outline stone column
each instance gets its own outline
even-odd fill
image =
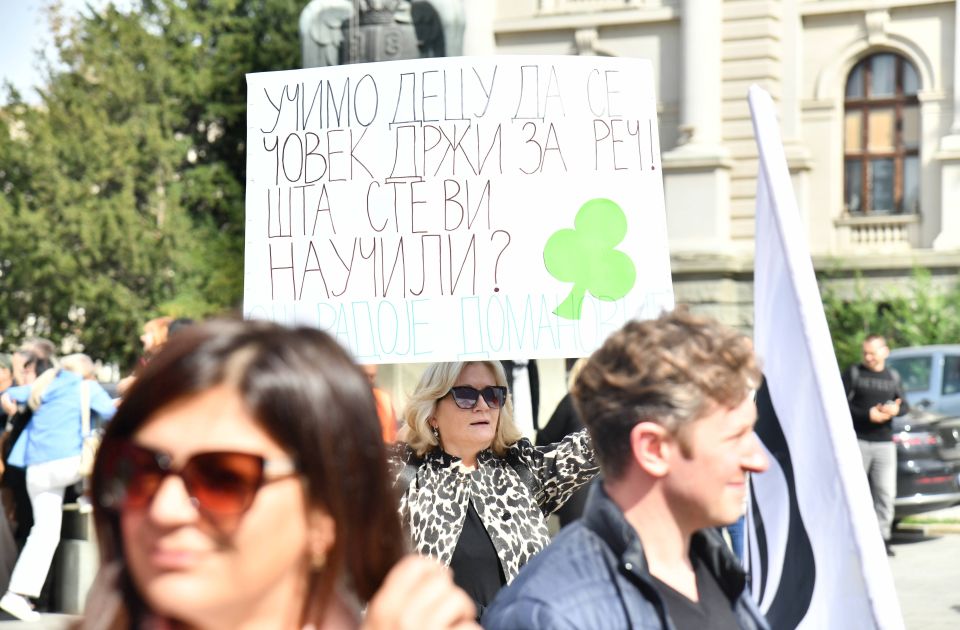
[[[721,0],[682,0],[680,32],[682,56],[678,146],[662,155],[667,219],[672,251],[715,251],[727,249],[730,244],[730,172],[732,164],[727,151],[721,144],[722,4]]]
[[[939,150],[934,156],[940,164],[940,234],[933,240],[933,249],[938,250],[960,250],[960,1],[955,5],[954,26],[952,123],[949,134],[941,138]]]
[[[463,54],[467,56],[483,56],[495,54],[494,15],[496,3],[488,1],[462,0],[463,8],[465,15],[465,29],[463,39]]]
[[[779,4],[783,27],[782,48],[780,115],[783,146],[802,222],[808,230],[808,239],[813,253],[822,253],[828,250],[832,234],[833,213],[826,213],[827,208],[819,209],[810,208],[807,203],[810,174],[813,164],[810,150],[804,142],[801,113],[803,63],[803,50],[802,43],[803,29],[800,8],[801,0],[782,0]],[[822,216],[813,217],[815,211],[821,211]]]
[[[955,3],[953,67],[953,113],[950,135],[954,137],[960,136],[960,2]]]
[[[720,142],[721,66],[721,37],[722,19],[721,2],[717,0],[683,0],[681,20],[682,54],[682,70],[680,116],[680,145],[702,146],[714,149]]]

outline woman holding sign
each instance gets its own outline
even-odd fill
[[[400,515],[412,538],[416,551],[435,557],[454,571],[454,581],[474,599],[480,613],[500,588],[513,579],[523,565],[550,542],[545,517],[557,510],[577,489],[592,479],[598,471],[589,437],[584,430],[550,446],[534,447],[514,425],[504,371],[499,361],[436,363],[426,369],[404,412],[408,442],[400,448],[399,456],[405,463],[397,480],[401,490]]]
[[[437,563],[414,557],[403,559],[404,546],[369,382],[339,346],[323,332],[252,322],[221,322],[190,327],[170,341],[138,377],[106,432],[93,473],[94,512],[102,564],[88,600],[83,628],[303,629],[424,627],[475,628],[471,603]]]

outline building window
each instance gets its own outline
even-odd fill
[[[919,157],[920,121],[917,95],[919,84],[917,72],[910,62],[897,54],[882,53],[872,55],[860,61],[852,70],[846,83],[844,159],[845,179],[845,211],[851,215],[913,214],[919,212]]]

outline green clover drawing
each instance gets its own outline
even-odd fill
[[[569,296],[553,311],[557,316],[573,320],[580,319],[583,300],[587,291],[600,300],[611,301],[622,298],[633,288],[636,278],[636,270],[633,262],[626,254],[614,248],[623,241],[627,231],[627,222],[625,214],[619,205],[611,200],[603,198],[594,198],[581,205],[576,217],[574,229],[561,229],[554,233],[548,240],[544,249],[544,263],[549,273],[560,281],[574,283]]]

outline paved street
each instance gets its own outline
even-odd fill
[[[890,560],[907,630],[954,630],[960,627],[960,561],[960,535],[925,536],[921,533],[899,532],[894,536],[894,549],[897,555]]]
[[[67,630],[72,622],[78,619],[78,617],[65,615],[53,614],[45,614],[40,622],[30,623],[14,620],[0,621],[0,626],[4,630]],[[9,615],[5,617],[9,620]]]

